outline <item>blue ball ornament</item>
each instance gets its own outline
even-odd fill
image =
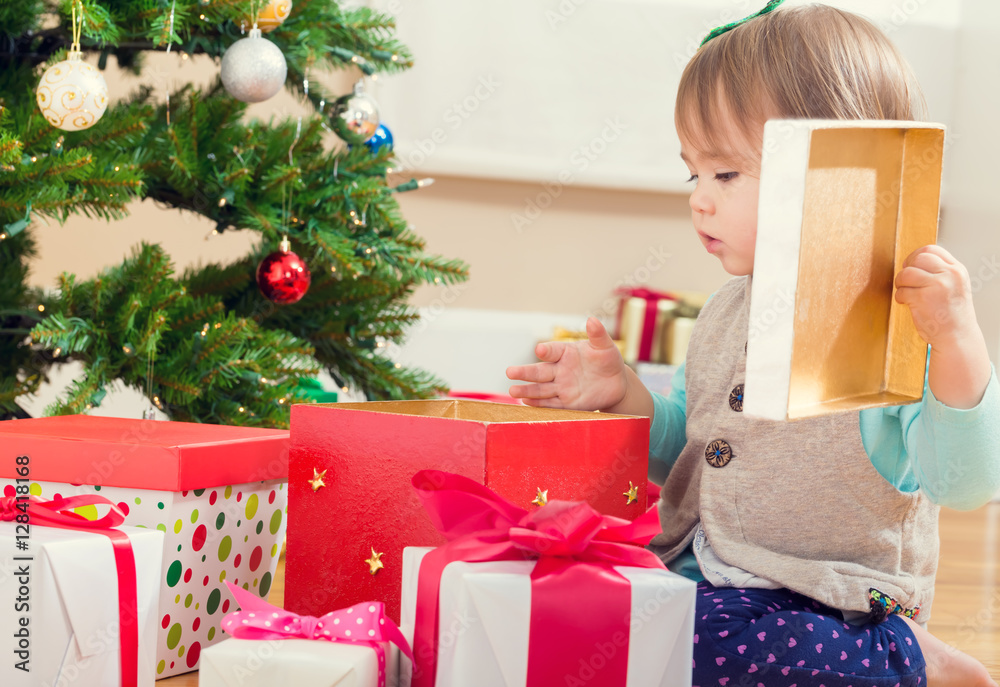
[[[380,123],[374,133],[365,143],[372,153],[377,153],[382,147],[387,146],[392,151],[393,139],[391,132],[385,125]]]

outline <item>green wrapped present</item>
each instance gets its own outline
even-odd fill
[[[307,397],[311,403],[333,403],[338,401],[338,391],[330,391],[326,390],[318,379],[309,377],[300,377],[298,382],[297,389]]]

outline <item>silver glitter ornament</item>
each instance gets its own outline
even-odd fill
[[[239,40],[229,47],[223,56],[221,66],[221,78],[226,91],[236,99],[246,102],[259,102],[267,100],[280,91],[285,81],[287,73],[287,65],[283,53],[274,43],[262,37],[261,31],[257,28],[252,28],[246,37]]]
[[[353,93],[342,96],[335,101],[331,114],[332,120],[332,127],[339,137],[349,144],[360,144],[365,142],[373,136],[379,125],[379,114],[377,106],[373,99],[364,91],[363,82],[358,82],[354,87]]]

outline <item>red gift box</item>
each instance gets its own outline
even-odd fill
[[[244,582],[258,596],[266,596],[274,577],[285,524],[288,431],[203,424],[80,416],[64,416],[0,422],[0,489],[5,496],[13,495],[17,456],[28,456],[30,493],[44,498],[99,493],[118,505],[126,515],[125,524],[165,531],[160,588],[156,669],[157,679],[196,669],[201,648],[223,638],[219,625],[229,603],[222,580]],[[97,514],[93,507],[76,510],[87,518]]]
[[[646,510],[649,418],[457,400],[438,400],[293,406],[291,417],[292,443],[289,462],[289,517],[285,578],[285,606],[294,613],[316,615],[373,598],[385,602],[388,616],[399,619],[403,548],[407,546],[437,546],[445,542],[424,511],[410,485],[414,474],[422,469],[433,468],[456,473],[477,481],[520,507],[532,510],[541,490],[551,499],[586,501],[602,513],[632,520]]]

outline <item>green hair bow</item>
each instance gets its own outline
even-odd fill
[[[704,38],[699,47],[703,46],[712,39],[737,27],[753,19],[768,13],[772,11],[782,4],[785,0],[770,0],[765,7],[756,13],[737,21],[715,28]]]

